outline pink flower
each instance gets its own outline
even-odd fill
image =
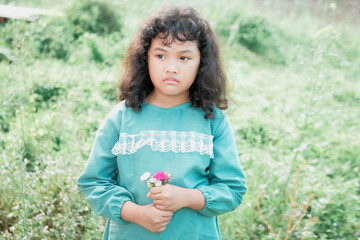
[[[153,177],[154,178],[161,181],[165,180],[167,176],[166,175],[164,172],[165,171],[160,171],[156,173],[155,173]]]
[[[169,181],[172,176],[171,174],[163,171],[158,171],[160,172],[155,173],[149,180],[150,174],[149,172],[145,172],[140,178],[141,181],[146,181],[146,183],[149,188],[153,187],[157,187],[163,185],[165,185],[170,182]]]

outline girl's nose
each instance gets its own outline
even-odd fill
[[[169,74],[174,74],[178,73],[178,68],[176,62],[177,61],[169,61],[166,67],[166,73]]]

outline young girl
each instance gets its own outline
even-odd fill
[[[124,64],[125,72],[120,84],[120,102],[107,116],[98,130],[88,162],[78,181],[79,188],[97,213],[108,219],[103,239],[221,239],[220,235],[217,216],[236,209],[241,202],[246,191],[244,175],[239,162],[235,141],[228,119],[220,109],[227,109],[226,80],[221,64],[217,42],[209,25],[193,8],[167,7],[147,19],[128,49]],[[144,172],[156,173],[161,170],[170,173],[172,177],[169,184],[149,189],[140,179]]]

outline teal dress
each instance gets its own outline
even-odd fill
[[[243,200],[243,196],[246,192],[245,178],[239,162],[234,136],[227,117],[220,109],[214,107],[213,119],[205,120],[203,109],[191,107],[191,102],[170,108],[163,108],[148,104],[144,102],[140,112],[135,112],[122,101],[108,114],[99,128],[86,166],[78,180],[78,187],[97,214],[106,217],[107,221],[103,239],[144,239],[148,240],[155,239],[204,239],[209,240],[221,239],[218,223],[217,216],[236,209]],[[205,197],[205,207],[201,211],[183,208],[175,212],[166,230],[160,233],[153,233],[134,223],[126,222],[121,219],[121,208],[126,201],[131,201],[140,205],[146,205],[152,203],[152,199],[145,196],[149,191],[145,182],[140,182],[140,177],[146,172],[153,174],[159,171],[164,171],[172,174],[170,184],[189,189],[199,189]]]

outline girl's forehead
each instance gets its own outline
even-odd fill
[[[173,37],[170,36],[166,38],[157,37],[153,39],[152,40],[150,49],[151,48],[161,47],[166,48],[185,48],[198,49],[198,45],[196,40],[192,41],[180,41],[177,39]]]

